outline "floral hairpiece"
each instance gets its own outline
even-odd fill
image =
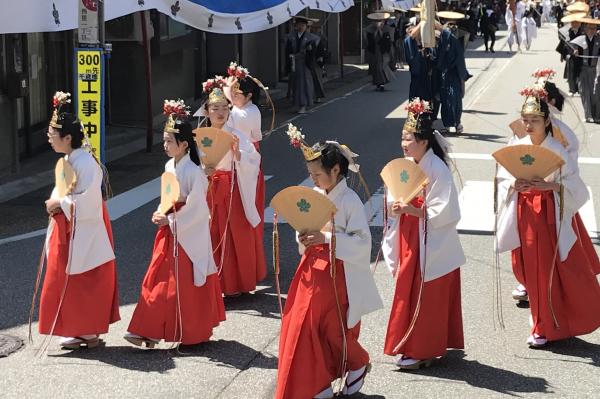
[[[405,108],[408,112],[413,114],[417,116],[423,113],[430,112],[431,112],[430,102],[422,100],[418,97],[416,98],[409,102]]]
[[[299,129],[294,125],[290,123],[289,122],[288,127],[287,134],[290,140],[290,144],[294,147],[299,149],[304,142],[305,135],[302,134],[300,129]]]
[[[547,91],[541,86],[539,85],[532,85],[534,86],[529,86],[521,89],[518,93],[522,96],[529,97],[535,97],[541,99],[545,99],[548,95]]]
[[[249,75],[248,69],[241,66],[234,62],[231,62],[227,70],[227,72],[229,76],[233,76],[239,79],[242,79]]]
[[[209,93],[216,88],[220,88],[221,89],[227,85],[227,83],[223,77],[217,74],[214,78],[210,79],[209,79],[202,84],[204,94],[205,93]]]
[[[534,77],[538,79],[540,78],[551,79],[556,75],[556,71],[550,68],[540,68],[542,69],[538,69],[531,75]]]
[[[190,115],[190,111],[188,106],[184,102],[181,98],[177,100],[164,100],[163,110],[163,114],[167,116],[173,115],[177,117],[186,117]]]
[[[53,108],[58,109],[63,105],[71,102],[71,94],[67,92],[58,91],[54,94],[53,101]]]

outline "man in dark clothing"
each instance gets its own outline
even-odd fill
[[[313,71],[315,67],[316,36],[307,31],[308,24],[311,20],[305,17],[299,16],[294,17],[295,30],[286,36],[286,50],[287,70],[290,76],[289,83],[292,89],[293,101],[294,105],[298,108],[298,113],[305,113],[307,107],[313,105],[314,94]]]
[[[386,12],[375,12],[366,16],[374,22],[365,29],[366,47],[369,65],[369,72],[372,77],[372,81],[378,91],[384,91],[384,85],[392,79],[392,72],[390,68],[391,61],[393,60],[393,49],[392,44],[394,32],[392,28],[385,25],[385,20],[390,18],[390,14]]]
[[[573,21],[560,28],[558,34],[560,42],[555,50],[561,54],[561,62],[565,61],[564,77],[568,82],[570,95],[573,95],[578,92],[578,87],[579,75],[581,71],[582,63],[583,59],[575,56],[574,51],[576,48],[568,42],[584,34],[580,21]]]
[[[496,32],[498,29],[498,18],[491,5],[489,5],[484,9],[482,9],[482,14],[480,20],[480,28],[484,38],[485,52],[492,51],[490,52],[494,53],[494,46],[496,38]],[[491,42],[488,47],[488,43],[491,39]]]
[[[442,120],[445,127],[449,133],[461,133],[463,129],[461,122],[462,110],[462,99],[464,95],[464,82],[471,77],[466,68],[463,48],[456,37],[453,33],[457,28],[454,22],[450,21],[442,31],[440,37],[437,48],[436,67],[440,75],[440,87],[441,113]]]

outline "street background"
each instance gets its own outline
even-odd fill
[[[516,285],[507,255],[501,255],[503,312],[506,330],[498,329],[493,320],[493,238],[487,230],[492,199],[490,187],[495,167],[488,154],[504,145],[511,133],[507,125],[517,117],[522,101],[518,89],[533,82],[531,74],[536,68],[551,67],[558,71],[555,82],[566,92],[557,47],[556,26],[544,25],[530,51],[508,54],[504,32],[500,32],[495,54],[484,53],[481,38],[471,44],[466,54],[468,70],[474,77],[467,82],[463,116],[464,134],[450,138],[458,171],[455,176],[458,187],[480,184],[481,190],[464,190],[463,201],[463,215],[471,221],[461,238],[468,262],[461,270],[465,351],[452,351],[429,368],[415,372],[398,372],[391,357],[384,356],[382,351],[394,282],[383,262],[376,269],[376,280],[387,307],[362,319],[361,341],[370,353],[373,367],[360,394],[355,397],[374,398],[486,398],[509,396],[597,397],[600,361],[600,332],[559,342],[538,351],[530,350],[524,342],[529,335],[528,310],[516,306],[509,293]],[[211,342],[175,350],[162,343],[158,350],[139,350],[122,339],[139,294],[140,285],[150,257],[155,230],[149,219],[157,204],[158,191],[150,194],[135,188],[160,176],[167,159],[157,144],[153,153],[137,152],[108,164],[114,190],[129,204],[142,203],[113,222],[119,278],[122,320],[111,327],[110,333],[103,337],[107,345],[91,350],[61,351],[55,338],[46,356],[35,356],[44,338],[34,333],[35,341],[6,358],[0,358],[0,397],[129,397],[272,398],[276,379],[278,338],[280,322],[272,272],[254,294],[226,300],[227,320],[217,328]],[[400,139],[409,82],[408,70],[399,70],[385,92],[375,92],[364,69],[355,68],[353,73],[327,83],[328,100],[303,116],[292,115],[284,99],[278,101],[278,126],[289,120],[302,129],[310,143],[324,138],[337,139],[361,155],[357,158],[372,195],[365,199],[372,221],[373,261],[381,238],[381,182],[378,173],[389,160],[401,156]],[[1,219],[0,246],[0,332],[26,339],[28,312],[43,235],[23,239],[15,236],[43,229],[47,223],[43,202],[50,193],[50,185],[0,204]],[[306,182],[307,174],[300,153],[289,146],[283,125],[261,143],[264,173],[267,177],[267,201],[282,188]],[[596,232],[598,209],[600,148],[599,125],[582,124],[568,104],[563,118],[582,138],[580,171],[594,196],[584,215],[585,224]],[[281,241],[282,289],[286,293],[299,258],[290,227],[280,226]],[[265,224],[265,248],[270,255],[272,224]],[[582,114],[579,96],[567,99]],[[594,238],[597,252],[600,243]]]

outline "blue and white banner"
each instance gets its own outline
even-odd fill
[[[105,20],[109,20],[142,10],[156,9],[178,21],[201,30],[226,34],[249,33],[269,29],[287,21],[306,8],[336,13],[344,11],[354,5],[353,0],[105,0]],[[78,0],[0,0],[0,33],[19,33],[61,31],[78,28]],[[93,3],[98,0],[86,0]]]

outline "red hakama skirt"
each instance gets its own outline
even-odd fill
[[[275,397],[289,399],[293,398],[304,399],[311,398],[328,387],[339,376],[343,350],[342,327],[340,323],[333,284],[336,286],[340,305],[347,350],[347,361],[345,366],[346,370],[357,370],[369,363],[369,355],[359,342],[360,323],[351,329],[347,329],[347,320],[348,302],[343,263],[340,259],[336,261],[336,277],[334,282],[330,274],[329,245],[320,245],[307,248],[301,260],[290,287],[285,305],[280,336],[277,386]]]
[[[210,183],[207,198],[208,204],[211,211],[211,224],[210,228],[215,262],[218,268],[222,264],[219,276],[223,293],[227,295],[255,291],[256,283],[266,278],[266,263],[262,237],[262,229],[252,227],[247,220],[244,210],[238,184],[234,181],[233,196],[230,210],[230,192],[232,172],[216,171],[209,179]]]
[[[71,229],[71,224],[62,212],[53,215],[54,224],[48,244],[48,250],[47,265],[41,295],[39,309],[39,333],[47,335],[51,334],[66,337],[78,337],[84,335],[97,335],[107,333],[110,324],[120,320],[116,268],[114,259],[84,273],[71,275],[65,273],[68,261]],[[113,240],[111,225],[106,207],[103,203],[103,219],[111,244]],[[67,279],[67,286],[61,307],[58,309],[61,296]],[[52,325],[58,311],[58,316],[53,332]]]
[[[396,285],[384,347],[384,353],[391,356],[402,354],[413,359],[422,360],[443,356],[449,348],[464,349],[464,342],[461,303],[460,268],[438,278],[424,283],[420,309],[415,325],[405,344],[397,350],[394,350],[404,337],[411,323],[419,298],[419,292],[422,278],[420,263],[419,218],[404,214],[401,217],[400,248],[400,263],[396,273]],[[412,202],[413,206],[421,207],[423,199],[419,198]]]
[[[157,232],[151,261],[142,284],[140,297],[128,328],[128,332],[144,337],[158,340],[163,339],[168,342],[180,342],[187,345],[196,344],[208,341],[212,335],[213,329],[225,320],[225,313],[220,286],[217,274],[207,276],[205,285],[198,287],[193,284],[193,264],[180,243],[178,249],[178,274],[176,274],[175,259],[173,255],[174,243],[173,235],[169,226],[165,225],[160,227]],[[179,310],[177,304],[177,290],[179,282]]]
[[[600,285],[597,280],[593,262],[598,256],[592,257],[587,249],[592,243],[583,242],[585,230],[576,216],[571,222],[578,237],[564,262],[557,261],[554,272],[551,290],[552,296],[552,307],[559,326],[555,327],[549,299],[549,280],[557,241],[554,196],[551,191],[518,193],[518,227],[521,246],[512,251],[513,271],[518,281],[526,287],[529,297],[530,309],[533,320],[532,334],[537,334],[551,341],[591,333],[600,326]]]

